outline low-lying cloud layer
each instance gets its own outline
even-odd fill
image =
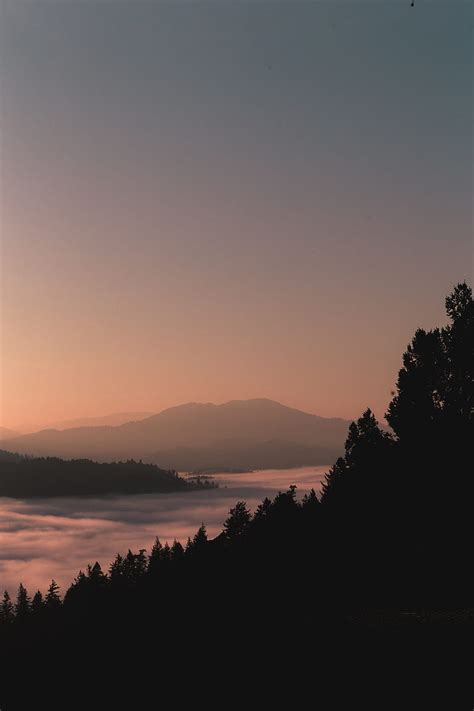
[[[105,571],[117,552],[126,553],[128,549],[150,549],[156,536],[163,542],[177,539],[183,542],[204,522],[211,538],[219,533],[230,508],[239,500],[245,500],[253,511],[265,496],[270,496],[294,483],[301,494],[313,487],[318,491],[327,467],[310,467],[292,470],[261,471],[253,473],[218,475],[220,489],[185,493],[91,498],[60,498],[22,501],[4,498],[0,500],[0,590],[7,589],[13,595],[21,581],[32,594],[38,588],[44,591],[52,577],[58,582],[64,592],[80,569],[98,560]]]

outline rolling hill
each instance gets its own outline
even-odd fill
[[[163,470],[155,465],[132,461],[107,463],[98,463],[87,459],[67,460],[56,458],[41,458],[23,457],[0,450],[0,497],[8,497],[21,498],[61,496],[98,496],[106,494],[168,493],[208,488],[213,488],[214,484],[195,480],[189,481],[179,476],[176,472]]]
[[[9,440],[18,436],[19,433],[5,427],[0,427],[0,441]]]
[[[192,403],[170,408],[150,417],[116,426],[76,427],[63,430],[49,429],[3,441],[1,446],[8,450],[37,456],[86,457],[101,461],[136,458],[178,470],[222,467],[265,468],[326,464],[333,461],[342,451],[349,423],[339,418],[324,418],[289,407],[268,399],[232,400],[219,406],[211,403]]]

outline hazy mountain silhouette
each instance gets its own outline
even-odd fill
[[[5,449],[27,454],[69,457],[91,457],[100,461],[133,458],[140,458],[177,470],[220,467],[264,468],[283,467],[328,463],[342,451],[349,422],[338,418],[324,418],[297,410],[268,399],[254,399],[229,402],[221,405],[194,403],[173,407],[140,421],[129,422],[119,426],[77,427],[64,430],[49,429],[15,438],[2,443]]]
[[[0,441],[11,439],[18,436],[19,433],[5,427],[0,427]]]
[[[148,411],[146,412],[131,412],[113,413],[105,416],[77,418],[49,423],[47,429],[53,429],[62,430],[80,427],[116,426],[135,421],[139,421],[149,417],[156,413]],[[37,429],[45,429],[43,426]]]

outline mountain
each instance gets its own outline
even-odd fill
[[[5,427],[0,427],[0,441],[11,439],[18,436],[18,433],[12,430]]]
[[[155,414],[152,412],[126,412],[122,413],[115,413],[103,416],[95,417],[87,417],[55,422],[48,425],[48,429],[53,429],[62,430],[81,427],[116,426],[135,421],[140,421]]]
[[[135,412],[131,412],[113,413],[108,415],[96,417],[87,417],[55,421],[46,425],[30,424],[23,424],[21,428],[21,432],[13,433],[8,437],[18,436],[20,434],[27,434],[47,429],[65,430],[80,427],[118,426],[131,421],[137,421],[142,420],[151,416],[156,413],[150,412]]]
[[[2,443],[3,447],[15,452],[64,457],[87,457],[102,461],[133,458],[141,459],[179,470],[224,466],[248,468],[269,468],[330,463],[342,452],[349,422],[338,418],[324,418],[295,409],[267,399],[236,400],[220,405],[209,403],[192,403],[170,408],[140,421],[128,422],[119,426],[77,427],[64,430],[49,429],[15,438]]]

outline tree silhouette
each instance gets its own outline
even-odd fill
[[[206,528],[203,522],[191,541],[189,547],[187,544],[186,551],[187,553],[191,553],[192,555],[201,554],[207,546],[208,541]]]
[[[10,597],[9,593],[5,589],[3,596],[0,609],[0,619],[2,623],[9,623],[13,621],[14,617],[14,606]]]
[[[241,537],[246,531],[251,520],[251,514],[244,501],[239,501],[229,512],[229,516],[224,523],[224,535],[229,539],[235,539]]]
[[[26,589],[21,582],[18,589],[16,604],[15,607],[15,612],[17,620],[22,620],[26,618],[30,611],[30,599]]]
[[[124,575],[124,568],[123,557],[118,553],[116,557],[112,563],[109,568],[109,574],[110,578],[113,582],[117,582],[119,580],[123,579]]]
[[[148,567],[147,569],[150,574],[156,574],[160,568],[161,563],[162,559],[162,553],[163,547],[158,537],[156,537],[149,556],[148,561]]]
[[[34,595],[32,599],[31,608],[32,612],[37,615],[42,611],[44,607],[44,603],[43,596],[39,589]]]
[[[385,467],[393,441],[392,437],[387,433],[381,430],[376,419],[371,410],[367,409],[357,421],[351,423],[345,445],[345,456],[339,459],[326,476],[322,488],[322,504],[335,504],[344,509],[345,513],[363,504],[364,499],[367,505],[372,497],[371,491],[377,487],[377,481],[380,471]]]
[[[45,599],[45,606],[49,611],[53,610],[57,610],[61,605],[61,599],[59,593],[59,587],[54,579],[53,579],[48,589]]]
[[[87,565],[87,578],[90,584],[100,587],[104,584],[106,578],[101,568],[100,564],[96,561],[93,566]]]
[[[474,421],[474,306],[471,288],[465,283],[458,284],[446,300],[446,312],[452,323],[445,327],[428,331],[419,328],[403,357],[403,368],[399,371],[396,394],[389,406],[386,416],[388,422],[399,438],[426,443],[426,438],[433,434],[441,424],[445,433],[452,434],[456,429]]]
[[[313,487],[308,494],[307,492],[303,497],[301,504],[302,508],[304,514],[307,519],[316,521],[318,516],[321,505],[317,495]]]
[[[171,547],[171,555],[172,559],[174,562],[181,561],[184,557],[184,549],[181,543],[175,539],[172,546]]]
[[[261,522],[263,523],[268,517],[271,510],[272,505],[272,501],[267,497],[265,497],[261,504],[259,504],[255,512],[253,520],[253,525],[257,524]]]
[[[145,549],[140,549],[138,553],[133,553],[129,548],[128,552],[123,561],[123,565],[124,575],[127,580],[133,583],[142,577],[147,572],[147,559],[145,555]]]

